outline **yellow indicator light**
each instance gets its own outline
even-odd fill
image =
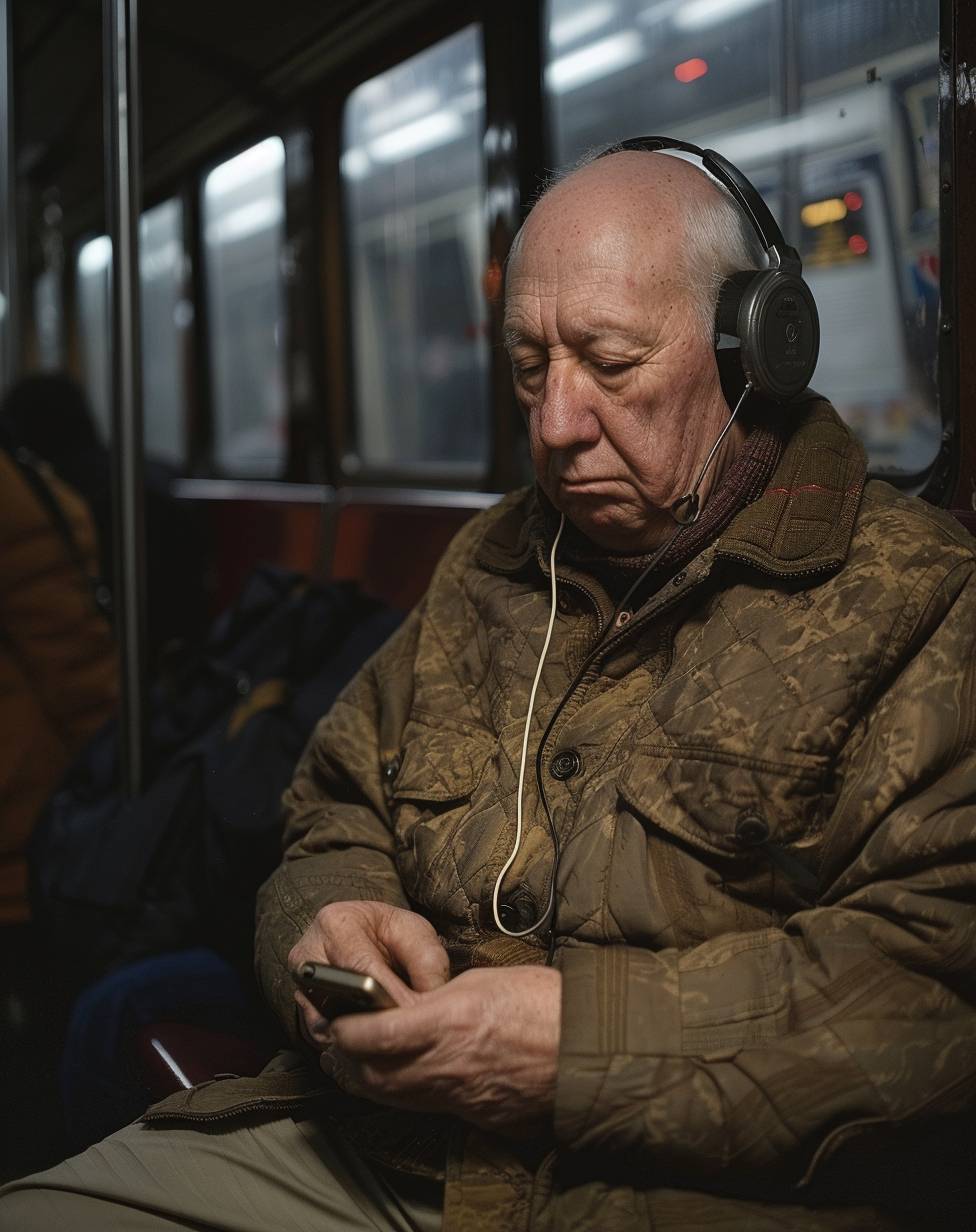
[[[836,197],[806,204],[801,211],[801,220],[805,226],[813,228],[844,219],[848,213],[848,207],[842,199]]]

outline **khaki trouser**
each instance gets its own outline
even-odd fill
[[[81,1154],[46,1171],[11,1182],[0,1190],[0,1232],[159,1232],[176,1229],[239,1232],[430,1232],[440,1229],[443,1187],[435,1183],[369,1166],[325,1133],[313,1120],[284,1118],[225,1129],[130,1125]]]

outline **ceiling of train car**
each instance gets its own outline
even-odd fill
[[[262,115],[280,107],[294,91],[288,67],[323,41],[339,42],[347,31],[358,29],[383,5],[375,0],[294,0],[274,5],[262,0],[145,0],[139,6],[143,111],[143,154],[149,180],[180,151],[185,161],[190,134],[204,157],[209,127],[211,145],[231,131],[257,123]],[[103,162],[101,50],[102,46],[102,5],[100,0],[14,0],[16,117],[19,172],[39,194],[56,188],[67,220],[73,211],[94,212],[100,195]]]

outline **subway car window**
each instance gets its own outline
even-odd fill
[[[185,387],[183,377],[183,343],[185,331],[192,319],[192,311],[183,293],[184,273],[183,212],[181,202],[171,199],[146,212],[141,218],[140,247],[143,382],[144,386],[144,441],[146,453],[179,466],[185,461]]]
[[[192,319],[192,310],[184,295],[183,209],[178,199],[170,199],[145,212],[140,219],[140,283],[141,287],[144,444],[146,454],[180,467],[185,461],[185,383],[183,357],[183,334]],[[109,365],[111,267],[112,245],[108,236],[97,236],[79,249],[76,267],[78,321],[84,382],[103,438],[107,443],[111,435],[111,373]]]
[[[285,235],[285,149],[281,137],[269,137],[218,166],[206,176],[203,191],[203,236],[213,401],[215,463],[220,472],[235,477],[278,477],[283,471],[287,453],[284,333],[285,299],[281,269]]]
[[[107,443],[111,438],[111,372],[109,364],[110,304],[112,245],[109,236],[101,235],[89,240],[80,247],[76,260],[76,305],[81,364],[84,384],[103,439]]]
[[[475,480],[485,473],[488,452],[489,366],[487,307],[480,286],[488,252],[482,212],[484,185],[482,138],[484,119],[483,49],[480,27],[472,25],[354,89],[344,108],[342,170],[351,294],[355,404],[355,443],[346,467],[444,474]]]
[[[939,284],[938,0],[811,0],[789,7],[777,0],[546,0],[546,96],[559,164],[573,161],[594,146],[637,133],[664,133],[714,147],[744,169],[777,212],[788,237],[802,252],[806,276],[819,302],[822,333],[820,360],[813,382],[862,437],[874,469],[916,476],[934,460],[941,437],[936,368]],[[796,38],[789,38],[788,11],[797,13]]]

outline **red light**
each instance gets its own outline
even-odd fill
[[[854,191],[849,191],[844,194],[843,201],[849,211],[853,212],[861,209],[863,205],[863,199],[861,195]]]
[[[857,256],[863,255],[867,253],[869,245],[865,237],[859,234],[854,234],[848,238],[848,247]]]
[[[674,76],[681,83],[689,83],[707,74],[708,70],[707,62],[700,58],[692,58],[676,65],[674,69]]]

